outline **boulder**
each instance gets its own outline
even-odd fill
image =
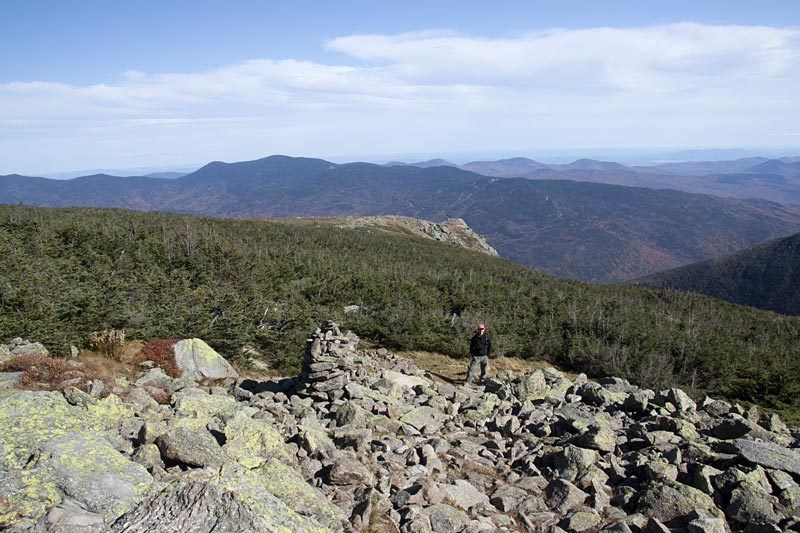
[[[465,480],[457,480],[452,484],[440,484],[438,488],[446,498],[448,498],[453,504],[462,509],[467,511],[475,505],[483,504],[489,502],[489,497],[482,491],[477,489],[476,487]]]
[[[5,345],[0,345],[0,363],[1,363],[8,360],[12,358],[13,356],[10,349]]]
[[[240,376],[227,361],[201,339],[194,338],[179,341],[173,347],[176,364],[182,372],[181,377],[197,381],[204,379],[216,379],[231,378],[235,379]]]
[[[153,483],[152,477],[142,465],[130,461],[116,450],[101,436],[88,432],[66,434],[51,440],[42,447],[43,456],[40,460],[42,465],[49,470],[57,485],[63,492],[79,502],[88,511],[100,514],[107,520],[116,518],[144,497]]]
[[[638,504],[638,511],[646,516],[656,518],[671,527],[685,527],[691,519],[690,513],[697,510],[705,513],[712,518],[723,518],[721,511],[717,508],[713,500],[706,494],[696,489],[675,481],[653,482],[640,497]]]
[[[441,427],[443,420],[448,416],[436,409],[428,406],[421,406],[411,410],[400,418],[400,421],[413,427],[418,430],[426,429],[428,433],[435,433]]]
[[[344,455],[332,461],[327,474],[327,478],[328,482],[334,485],[357,485],[372,486],[374,483],[374,475],[364,464],[352,457]]]
[[[546,489],[547,503],[549,507],[563,514],[583,504],[588,499],[588,494],[577,487],[568,481],[563,479],[556,479],[549,483]]]
[[[158,437],[155,442],[161,452],[163,458],[167,461],[184,465],[198,467],[223,464],[226,458],[214,437],[205,429],[182,427],[177,427],[169,430],[164,434]]]
[[[185,391],[183,390],[173,395],[174,410],[175,414],[182,417],[207,418],[213,418],[223,416],[232,416],[240,407],[235,399],[231,396],[207,394],[204,390],[193,390]]]
[[[247,468],[254,468],[259,466],[268,459],[275,456],[282,457],[284,453],[284,439],[278,430],[266,420],[251,418],[242,412],[237,412],[225,427],[225,443],[222,448],[229,457]]]
[[[469,521],[469,516],[464,512],[447,504],[441,503],[425,508],[424,513],[430,524],[431,530],[440,533],[454,533],[462,530]]]
[[[262,477],[264,488],[285,503],[294,511],[299,514],[313,518],[322,525],[336,531],[341,531],[346,517],[341,509],[329,501],[321,490],[307,483],[297,471],[273,457],[255,471]]]
[[[207,533],[259,533],[267,531],[281,531],[303,533],[322,533],[330,530],[320,524],[293,511],[266,490],[257,486],[258,482],[248,475],[249,471],[241,470],[233,472],[224,472],[219,478],[207,473],[202,479],[177,481],[149,497],[116,521],[111,528],[112,533],[171,533],[180,532]]]
[[[753,463],[766,467],[791,473],[791,474],[800,475],[800,453],[773,443],[756,441],[748,439],[736,439],[733,444],[736,449],[744,458]]]
[[[768,494],[759,486],[753,483],[745,482],[736,487],[732,492],[730,505],[726,508],[725,512],[729,519],[742,525],[755,524],[778,524],[784,517],[776,513],[774,505],[777,499]]]
[[[12,343],[10,346],[10,351],[12,356],[39,355],[49,356],[49,352],[45,346],[38,342],[21,341],[19,344]]]

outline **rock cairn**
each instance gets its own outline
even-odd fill
[[[438,381],[411,362],[385,350],[357,350],[357,338],[327,321],[310,337],[301,376],[257,382],[240,378],[230,387],[206,386],[174,379],[169,403],[157,404],[141,386],[101,400],[71,389],[65,393],[0,390],[0,426],[4,429],[0,459],[0,493],[4,494],[0,523],[20,531],[176,532],[181,531],[306,531],[471,532],[484,531],[690,533],[800,531],[800,431],[786,426],[779,417],[707,397],[697,402],[681,390],[647,391],[615,377],[591,381],[584,374],[572,377],[550,367],[520,375],[500,374],[477,387]]]
[[[344,335],[338,324],[332,321],[325,321],[322,325],[314,330],[306,342],[298,389],[307,395],[322,399],[334,399],[341,396],[347,381],[348,373],[354,370],[361,361],[356,355],[356,351],[360,338],[349,330]]]

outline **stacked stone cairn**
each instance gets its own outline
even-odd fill
[[[385,350],[358,350],[356,337],[327,321],[310,336],[300,376],[262,380],[225,378],[217,384],[170,378],[152,368],[140,381],[165,381],[173,392],[168,403],[157,404],[139,383],[101,399],[71,389],[65,392],[20,391],[0,386],[0,526],[16,531],[146,532],[465,532],[524,531],[554,533],[721,533],[725,532],[772,533],[800,530],[800,430],[787,427],[778,416],[707,397],[695,401],[678,388],[654,392],[616,378],[590,379],[547,368],[516,375],[503,372],[477,387],[438,380],[409,361]]]
[[[360,338],[349,330],[343,335],[339,325],[332,321],[325,321],[320,327],[315,329],[306,343],[301,373],[299,379],[298,391],[308,396],[325,400],[332,400],[342,397],[349,373],[355,370],[362,362],[356,351]]]

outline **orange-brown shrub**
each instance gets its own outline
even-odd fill
[[[181,339],[154,339],[147,342],[142,348],[139,354],[138,362],[151,361],[158,366],[168,375],[174,378],[180,377],[181,372],[175,360],[173,346]]]
[[[82,370],[82,365],[74,365],[63,359],[53,358],[48,356],[36,354],[37,355],[21,355],[4,362],[0,367],[0,371],[11,372],[22,372],[16,388],[31,390],[62,390],[70,386],[75,386],[79,388],[84,388],[88,385],[85,381],[87,377]]]

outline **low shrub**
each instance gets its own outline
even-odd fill
[[[137,359],[139,363],[146,361],[150,361],[162,369],[169,377],[178,378],[181,376],[181,372],[175,360],[173,347],[180,339],[154,339],[147,342],[142,348]]]
[[[35,355],[21,355],[4,362],[0,367],[0,371],[7,372],[22,372],[16,387],[27,390],[63,390],[68,387],[73,386],[84,389],[88,386],[86,380],[92,381],[84,373],[81,363],[75,364],[63,359],[54,358],[36,353]]]

